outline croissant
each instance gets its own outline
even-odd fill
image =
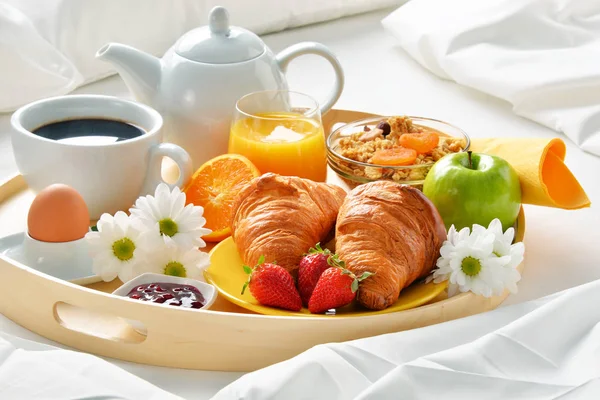
[[[333,230],[338,212],[346,193],[342,188],[331,184],[319,183],[296,177],[281,176],[271,173],[267,173],[249,182],[238,194],[233,204],[232,235],[243,261],[248,265],[255,265],[260,256],[264,254],[266,262],[275,262],[294,274],[303,255],[313,246],[324,239]]]
[[[445,226],[435,206],[418,189],[388,181],[378,181],[359,186],[348,194],[339,212],[336,228],[336,253],[345,262],[348,269],[358,276],[367,271],[375,274],[362,282],[357,293],[357,302],[370,309],[381,310],[390,306],[398,299],[400,291],[417,279],[426,275],[431,271],[439,255],[439,250],[446,237]]]

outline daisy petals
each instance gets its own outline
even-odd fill
[[[520,274],[516,268],[523,260],[524,252],[524,243],[511,244],[514,238],[514,229],[510,228],[503,232],[501,223],[499,219],[493,219],[487,227],[476,224],[470,229],[466,227],[457,232],[454,226],[449,229],[447,239],[440,249],[440,256],[436,261],[436,268],[432,272],[432,280],[437,283],[448,280],[449,284],[448,292],[449,296],[456,292],[470,292],[487,297],[495,295],[501,295],[506,289],[513,293],[518,289],[516,284],[521,278]],[[479,267],[473,263],[472,259],[479,260]],[[466,263],[462,263],[467,257],[471,259]]]

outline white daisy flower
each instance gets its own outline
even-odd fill
[[[439,257],[436,263],[437,268],[430,277],[430,281],[433,280],[436,284],[447,280],[452,270],[450,266],[450,257],[455,250],[457,244],[464,241],[469,238],[470,233],[470,229],[466,227],[457,232],[453,224],[448,231],[447,238],[440,249],[440,253],[441,257]]]
[[[134,277],[134,269],[140,258],[140,251],[139,247],[140,231],[133,227],[130,219],[126,213],[119,211],[113,216],[105,213],[101,217],[97,224],[97,232],[93,231],[86,234],[85,238],[88,244],[90,254],[93,259],[93,269],[94,273],[100,276],[104,281],[108,282],[113,280],[118,276],[121,281],[126,282]]]
[[[507,255],[511,257],[511,262],[506,265],[514,269],[523,261],[524,255],[524,244],[521,242],[513,244],[515,232],[513,227],[508,229],[503,234],[502,225],[499,219],[492,220],[487,229],[490,232],[494,234],[495,238],[493,252],[497,257],[507,256]],[[473,230],[485,230],[485,228],[479,225],[474,225]]]
[[[151,272],[168,275],[191,278],[204,281],[202,272],[210,265],[210,259],[208,254],[201,251],[195,247],[185,248],[178,246],[172,241],[164,239],[160,245],[147,252],[142,263],[138,264],[137,273]]]
[[[506,288],[512,293],[517,293],[517,288],[516,284],[522,277],[516,268],[524,260],[524,244],[521,242],[513,244],[515,232],[513,227],[508,229],[503,234],[502,225],[499,219],[495,219],[490,222],[487,231],[495,235],[493,254],[498,257],[509,256],[510,260],[504,267],[505,280]],[[485,228],[479,225],[474,225],[473,230],[478,231],[485,230]]]
[[[140,231],[145,232],[143,240],[148,240],[151,247],[158,246],[162,240],[161,236],[173,241],[179,246],[184,248],[199,247],[205,247],[206,243],[200,238],[212,231],[203,227],[207,222],[203,215],[203,208],[192,204],[185,205],[186,197],[176,186],[172,191],[162,182],[156,189],[154,196],[149,195],[140,197],[135,203],[135,207],[130,209],[134,224]]]
[[[470,228],[466,227],[457,232],[453,224],[448,231],[447,236],[447,241],[451,243],[452,245],[456,245],[457,243],[466,239],[470,234]]]
[[[468,238],[470,234],[470,230],[467,226],[459,231],[456,230],[453,224],[447,232],[447,238],[440,250],[440,253],[444,252],[447,256],[438,258],[436,265],[437,265],[438,269],[433,271],[425,280],[426,283],[432,282],[440,283],[448,279],[449,267],[449,260],[448,256],[458,243]],[[448,292],[449,292],[449,298],[456,293],[454,285],[449,285]],[[450,295],[452,291],[452,295]]]
[[[496,236],[491,232],[485,229],[474,229],[471,233],[467,227],[458,232],[452,227],[449,232],[449,240],[445,241],[440,250],[440,256],[436,264],[438,268],[433,272],[433,281],[438,283],[449,279],[449,286],[448,291],[450,297],[458,291],[463,292],[469,291],[488,297],[501,294],[505,288],[515,286],[514,275],[510,270],[517,271],[513,268],[505,268],[510,262],[512,258],[508,255],[499,257],[493,253]]]

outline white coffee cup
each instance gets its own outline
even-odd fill
[[[97,220],[104,212],[113,214],[119,210],[126,210],[133,205],[138,196],[153,193],[157,185],[162,182],[161,165],[163,156],[170,158],[179,166],[179,179],[169,187],[182,186],[192,175],[191,158],[184,149],[173,144],[162,143],[162,117],[157,111],[145,105],[111,96],[89,95],[69,95],[40,100],[29,104],[16,111],[11,118],[12,132],[12,145],[18,169],[30,187],[37,192],[54,183],[61,183],[71,186],[82,195],[88,207],[91,220]],[[145,131],[143,135],[126,140],[99,144],[76,144],[53,140],[31,133],[38,128],[54,122],[86,118],[97,118],[131,123]]]

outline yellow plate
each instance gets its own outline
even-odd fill
[[[229,237],[214,247],[210,253],[211,265],[205,272],[205,278],[218,289],[219,293],[230,301],[242,307],[261,314],[281,316],[326,317],[331,317],[331,315],[312,314],[305,308],[298,312],[289,311],[261,305],[255,300],[248,289],[243,296],[241,290],[248,276],[243,270],[243,262],[240,257],[233,239]],[[376,311],[367,310],[356,304],[352,304],[337,310],[336,316],[351,317],[363,316],[395,312],[418,307],[427,303],[435,298],[447,288],[447,281],[439,284],[421,282],[415,283],[402,291],[398,300],[390,307],[384,310]]]

